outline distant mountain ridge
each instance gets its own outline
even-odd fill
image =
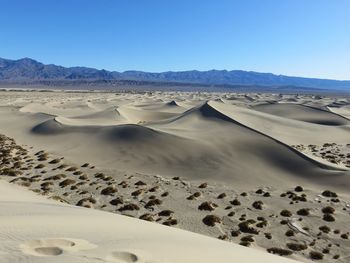
[[[189,83],[211,85],[249,85],[272,86],[294,86],[315,88],[345,90],[350,90],[350,80],[343,81],[337,80],[310,78],[296,77],[277,75],[270,73],[261,73],[249,71],[235,70],[230,71],[222,70],[196,71],[198,70],[173,72],[171,71],[158,73],[154,73],[139,71],[129,71],[121,72],[102,70],[85,67],[66,67],[50,64],[46,65],[30,58],[25,58],[17,60],[13,60],[0,58],[0,81],[11,82],[23,82],[43,80],[135,80],[139,81],[168,82]]]

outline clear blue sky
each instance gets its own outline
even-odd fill
[[[119,71],[132,69],[148,71],[228,69],[238,69],[289,75],[344,79],[350,79],[350,0],[344,0],[171,0],[55,0],[0,0],[0,57],[16,59],[23,57],[30,57],[45,63],[52,63],[67,66],[80,65]]]

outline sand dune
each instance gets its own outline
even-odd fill
[[[271,255],[254,249],[249,249],[244,247],[213,239],[196,234],[110,213],[65,205],[54,202],[35,195],[24,190],[4,182],[0,182],[0,193],[1,215],[0,230],[2,234],[0,238],[0,250],[1,262],[122,262],[192,262],[229,262],[233,260],[267,263],[280,262],[295,262],[291,260]]]
[[[281,104],[278,103],[274,104],[264,104],[258,105],[252,108],[258,111],[267,113],[287,118],[308,122],[317,124],[326,125],[349,125],[350,121],[343,117],[325,110],[297,104]]]
[[[28,147],[31,155],[25,158],[40,161],[35,153],[44,150],[50,155],[48,163],[37,163],[29,165],[37,176],[32,181],[21,177],[9,179],[13,183],[25,185],[44,194],[58,197],[61,201],[118,213],[126,213],[120,205],[117,210],[110,197],[124,198],[124,205],[138,205],[139,209],[129,211],[129,215],[148,220],[158,217],[159,222],[170,225],[174,223],[178,227],[236,243],[249,242],[230,234],[247,215],[253,220],[262,220],[269,231],[283,231],[284,226],[305,237],[305,243],[318,237],[318,229],[307,232],[303,228],[320,227],[323,222],[319,214],[323,205],[329,202],[337,208],[337,220],[332,227],[332,231],[339,227],[344,232],[350,184],[350,145],[350,122],[347,118],[347,98],[333,98],[302,95],[169,92],[135,93],[43,93],[27,92],[27,98],[18,99],[19,94],[8,92],[0,100],[0,133],[15,138],[18,143]],[[31,240],[24,241],[19,245],[22,255],[53,257],[58,262],[71,257],[77,260],[123,262],[150,262],[225,261],[230,258],[255,262],[243,257],[246,250],[228,243],[216,241],[178,230],[174,231],[167,228],[111,214],[46,202],[38,196],[38,204],[35,200],[29,205],[36,214],[30,217],[41,216],[40,220],[50,221],[60,213],[59,219],[37,234],[28,229]],[[289,240],[284,233],[276,232],[271,243],[261,232],[252,238],[257,241],[254,247],[265,249],[288,244]],[[296,198],[297,202],[279,198],[294,190],[297,184],[306,188],[307,201],[301,201],[290,193],[291,198]],[[220,215],[221,224],[212,228],[203,223],[204,217],[212,211]],[[289,205],[295,216],[285,225],[280,224],[280,210]],[[328,188],[342,196],[340,201],[323,200],[319,195]],[[298,222],[298,211],[303,209],[304,202],[314,216]],[[155,186],[171,194],[163,196],[142,188],[144,182],[144,187]],[[296,250],[292,256],[296,259],[308,262],[310,255]],[[339,237],[324,236],[318,250],[328,242],[339,242]],[[259,214],[251,204],[263,200],[266,208]],[[137,244],[153,257],[137,253],[128,245]],[[126,250],[115,249],[105,240],[114,240],[117,235],[116,246],[122,243]],[[91,226],[94,222],[100,222],[100,230],[107,236],[99,236]],[[193,246],[194,256],[174,252],[185,251],[187,246]],[[209,246],[215,247],[207,257],[198,252]],[[157,234],[149,245],[143,238],[153,232]],[[17,218],[22,207],[21,198],[12,218]],[[62,235],[58,236],[50,232],[50,227],[62,229]],[[241,199],[242,208],[237,209],[233,198]],[[335,253],[341,253],[346,240],[342,240],[342,245]],[[161,211],[169,215],[167,220],[162,220]],[[51,159],[63,165],[62,167],[49,163]],[[268,256],[269,263],[281,259]],[[64,169],[62,178],[56,174],[60,169]],[[78,227],[78,220],[85,219],[83,226]],[[218,198],[223,193],[231,200]],[[31,229],[38,229],[38,225],[31,223]],[[347,262],[343,252],[340,262]],[[77,248],[82,247],[97,246],[86,250]],[[166,258],[167,253],[176,254],[171,258]],[[6,259],[10,262],[11,254],[6,253]],[[124,242],[129,238],[134,238],[135,242]],[[186,240],[179,245],[177,239]],[[154,251],[159,246],[163,252]],[[324,262],[331,262],[327,255]],[[107,192],[106,196],[101,192],[104,188]],[[251,259],[257,259],[254,251]],[[56,176],[60,181],[55,184]],[[79,245],[72,247],[71,242]],[[10,235],[21,235],[17,232]]]

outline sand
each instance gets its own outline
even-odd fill
[[[0,186],[5,189],[1,201],[4,207],[1,211],[10,221],[0,222],[1,234],[8,228],[13,232],[5,233],[15,243],[7,244],[6,238],[1,240],[6,262],[18,262],[23,256],[27,262],[39,262],[44,257],[47,262],[59,262],[74,256],[74,262],[101,260],[115,262],[197,262],[239,260],[250,262],[281,262],[285,257],[304,262],[320,256],[323,262],[348,262],[349,257],[350,165],[350,121],[347,115],[350,99],[302,95],[168,92],[126,93],[17,92],[2,92],[0,100],[0,120],[1,146],[9,149],[7,163],[3,159],[2,168],[14,168],[14,174],[3,169],[1,178],[13,184],[3,182]],[[53,222],[37,231],[42,222]],[[283,258],[266,252],[284,254]],[[33,195],[28,189],[44,196]],[[185,232],[179,228],[200,234]],[[14,183],[27,189],[15,187]]]

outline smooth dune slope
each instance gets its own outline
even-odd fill
[[[44,199],[16,186],[0,181],[0,213],[1,217],[0,226],[0,252],[1,262],[101,262],[146,262],[151,263],[176,262],[230,262],[234,261],[268,263],[291,263],[295,261],[268,254],[254,249],[250,249],[230,243],[192,233],[110,213],[65,205]]]

